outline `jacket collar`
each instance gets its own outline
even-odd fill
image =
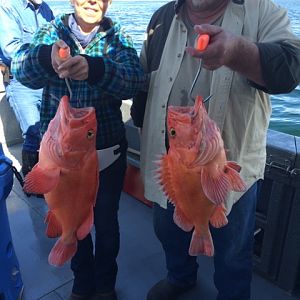
[[[175,9],[175,14],[178,14],[180,8],[183,4],[186,1],[184,0],[176,0],[175,3],[174,7]],[[243,5],[245,0],[232,0],[232,2],[236,4]]]
[[[34,10],[38,11],[40,7],[43,3],[37,6],[36,6],[31,2],[28,0],[23,0],[23,6],[25,10],[28,6],[29,7]]]
[[[183,4],[185,0],[176,0],[175,3],[174,7],[175,9],[175,14],[178,14],[180,8]]]

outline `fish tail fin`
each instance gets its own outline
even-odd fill
[[[241,168],[237,163],[230,161],[229,161],[225,167],[225,173],[227,177],[228,177],[233,191],[241,192],[246,190],[246,185],[239,173],[239,172]]]
[[[214,247],[211,235],[209,231],[210,230],[208,230],[204,232],[198,232],[194,230],[191,241],[189,251],[189,255],[194,256],[200,255],[200,254],[208,256],[213,256],[214,254]]]
[[[210,219],[210,223],[213,227],[218,228],[220,228],[228,224],[228,220],[226,216],[226,209],[222,203],[221,205],[217,205],[213,213],[213,214]]]
[[[59,238],[52,249],[48,257],[48,261],[50,265],[57,266],[55,267],[61,266],[67,261],[72,258],[75,254],[77,250],[77,240],[76,240],[72,243],[67,245],[63,242],[61,238]]]

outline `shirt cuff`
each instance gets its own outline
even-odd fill
[[[55,75],[56,73],[52,66],[51,57],[52,45],[41,45],[39,50],[38,57],[39,62],[49,75]]]
[[[79,54],[84,57],[85,57],[88,63],[89,69],[88,73],[88,77],[87,82],[91,85],[93,85],[97,83],[103,76],[105,72],[105,65],[102,57],[93,57],[83,54]]]

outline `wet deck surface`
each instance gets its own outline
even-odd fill
[[[47,261],[48,255],[55,241],[46,237],[44,219],[47,208],[43,199],[33,197],[27,198],[22,191],[19,183],[15,180],[13,189],[7,199],[7,206],[14,246],[20,265],[24,287],[23,300],[60,300],[67,299],[71,291],[72,283],[72,275],[69,264],[59,268],[51,267]],[[148,289],[156,282],[165,276],[164,255],[159,243],[154,234],[152,226],[152,215],[151,208],[131,197],[124,192],[121,197],[119,216],[121,235],[121,247],[118,259],[119,269],[116,288],[119,300],[145,300]],[[199,268],[198,285],[191,291],[179,299],[184,300],[215,300],[216,292],[212,281],[213,269],[212,258],[199,257]],[[277,286],[254,273],[252,289],[252,300],[289,300],[300,299],[300,296],[291,296]],[[9,148],[10,153],[16,158],[15,165],[20,158],[21,145],[16,145]]]

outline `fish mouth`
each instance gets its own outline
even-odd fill
[[[93,107],[89,107],[77,108],[71,107],[68,97],[63,97],[61,101],[63,101],[61,117],[65,124],[70,127],[73,128],[82,126],[83,124],[92,123],[92,127],[96,127],[95,108]],[[94,122],[91,121],[94,119]]]
[[[71,110],[65,113],[69,115],[65,116],[68,118],[70,127],[72,128],[80,126],[81,124],[88,123],[94,116],[95,109],[92,107],[88,107],[84,108],[71,108]]]
[[[189,123],[198,116],[200,112],[203,107],[203,101],[202,97],[197,96],[199,97],[196,97],[196,101],[194,106],[188,106],[184,107],[180,106],[169,106],[168,110],[168,114],[173,118],[180,122],[187,122]]]

